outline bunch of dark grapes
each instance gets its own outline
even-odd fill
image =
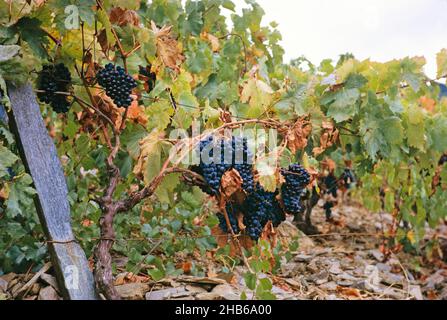
[[[199,173],[203,176],[206,182],[210,189],[210,194],[213,195],[217,194],[220,186],[221,179],[224,173],[230,168],[230,164],[225,164],[223,157],[224,156],[223,151],[225,146],[222,147],[222,142],[217,141],[211,136],[200,142],[199,147],[200,156],[201,160],[198,169]],[[215,147],[217,143],[221,143],[220,151],[221,151],[219,155],[214,155]],[[215,161],[218,156],[217,164]]]
[[[200,163],[198,167],[195,171],[203,176],[210,189],[208,193],[214,195],[218,192],[223,174],[232,168],[238,171],[243,181],[242,188],[248,193],[252,192],[254,183],[253,168],[252,164],[250,164],[250,154],[248,150],[247,142],[247,138],[232,137],[231,142],[224,139],[214,139],[211,135],[209,137],[201,141],[199,145]]]
[[[151,66],[150,64],[145,67],[141,66],[139,66],[139,70],[140,80],[144,81],[145,90],[149,93],[154,89],[156,82],[156,74],[153,72],[151,72]]]
[[[326,190],[325,191],[326,194],[330,194],[334,197],[337,197],[337,179],[333,173],[331,172],[325,177],[323,183],[325,187]]]
[[[237,206],[234,205],[230,203],[226,204],[226,209],[229,220],[234,233],[236,234],[240,232],[240,231],[237,219]],[[220,213],[216,216],[218,216],[219,222],[219,226],[222,231],[226,233],[230,233],[224,214]]]
[[[56,113],[66,113],[69,109],[71,104],[66,95],[58,93],[56,92],[68,92],[71,85],[71,76],[69,71],[63,63],[52,65],[44,65],[43,68],[39,73],[37,83],[37,89],[42,92],[37,93],[39,101],[49,104]]]
[[[254,182],[253,165],[250,163],[252,155],[249,151],[247,138],[242,138],[233,136],[231,145],[233,153],[232,162],[234,169],[238,171],[243,181],[242,189],[248,193],[252,192],[254,188]]]
[[[137,86],[137,82],[129,75],[125,71],[122,67],[119,66],[115,67],[112,63],[108,63],[102,70],[100,70],[97,75],[98,84],[105,89],[107,96],[109,96],[117,106],[122,107],[128,107],[132,104],[132,99],[130,95],[133,89]]]
[[[295,214],[302,212],[303,208],[301,204],[301,198],[303,191],[310,181],[310,176],[308,172],[299,164],[291,164],[288,169],[289,170],[282,169],[281,173],[285,179],[285,183],[281,186],[281,194],[285,209],[288,213]]]
[[[256,190],[248,195],[244,203],[244,224],[246,227],[247,234],[255,241],[259,238],[267,222],[271,220],[275,227],[279,225],[285,218],[285,217],[276,198],[278,192],[270,192],[266,191],[259,185],[257,185]]]
[[[272,220],[273,227],[278,227],[286,218],[284,213],[280,206],[279,201],[275,199],[275,200],[272,205],[272,209],[270,217],[271,222]]]
[[[230,139],[216,138],[209,136],[199,143],[200,162],[198,166],[192,167],[192,170],[203,176],[207,186],[201,189],[209,194],[214,195],[218,195],[222,177],[228,170],[233,169],[237,170],[243,181],[242,187],[247,195],[242,205],[237,207],[233,204],[227,204],[226,208],[230,221],[230,223],[235,233],[240,232],[235,213],[240,212],[244,214],[244,222],[247,234],[255,241],[259,238],[267,222],[272,220],[272,224],[276,227],[286,218],[277,199],[278,191],[274,192],[267,192],[258,184],[255,189],[252,159],[252,155],[249,150],[247,138],[234,136]],[[221,212],[218,216],[220,229],[225,232],[229,232],[224,216]]]

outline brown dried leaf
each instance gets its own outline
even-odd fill
[[[34,3],[36,7],[39,7],[47,1],[45,0],[33,0]],[[31,0],[27,0],[27,3],[30,4],[31,2]]]
[[[192,267],[192,263],[188,261],[187,262],[183,262],[181,267],[184,273],[185,274],[189,274],[191,271]]]
[[[422,96],[419,100],[420,106],[429,112],[432,113],[435,111],[436,104],[436,102],[435,100],[425,96]]]
[[[108,55],[108,53],[111,48],[109,45],[107,37],[107,33],[105,29],[104,29],[100,31],[97,37],[97,39],[99,43],[104,54]]]
[[[222,122],[227,123],[231,123],[232,121],[232,116],[230,112],[228,111],[222,110],[224,109],[219,108],[220,115],[219,117]]]
[[[180,46],[176,39],[171,36],[171,32],[172,26],[165,26],[160,29],[155,24],[152,20],[151,27],[156,37],[157,54],[165,66],[170,68],[177,72],[181,71],[179,67],[185,59],[181,51]]]
[[[355,288],[349,288],[338,286],[337,287],[337,291],[345,296],[350,297],[362,298],[362,296],[359,290]]]
[[[305,148],[308,142],[308,137],[312,131],[312,127],[311,122],[303,118],[299,118],[296,122],[292,128],[287,132],[287,136],[288,146],[292,153],[294,153]]]
[[[123,119],[124,111],[125,113],[125,108],[120,108],[116,106],[111,98],[107,96],[104,92],[99,92],[99,89],[96,95],[94,95],[94,99],[96,104],[102,112],[110,118],[115,125],[116,129],[120,127]]]
[[[210,42],[211,46],[213,52],[217,52],[220,50],[220,46],[219,39],[213,35],[206,32],[202,32],[201,37],[204,40],[206,40]]]
[[[328,121],[323,121],[322,124],[321,129],[322,127],[322,133],[320,137],[320,146],[313,149],[313,153],[315,157],[319,155],[332,146],[337,143],[339,137],[339,133],[338,129],[335,128],[332,122]]]
[[[231,235],[225,233],[221,230],[219,226],[212,227],[211,233],[216,239],[217,244],[220,249],[228,245],[230,246],[230,251],[229,256],[235,257],[240,255],[240,251],[236,243],[232,240]],[[241,234],[238,237],[240,245],[244,248],[248,250],[253,247],[254,243],[249,236]]]
[[[9,195],[9,191],[7,187],[2,187],[4,188],[0,189],[0,199],[4,200],[8,199]]]
[[[111,23],[116,25],[123,26],[129,25],[139,26],[140,22],[138,15],[134,10],[123,9],[119,7],[115,7],[110,11],[110,15],[109,18]]]
[[[240,175],[238,171],[234,169],[231,169],[224,174],[221,179],[221,183],[220,190],[221,194],[224,195],[224,199],[228,199],[234,194],[242,189],[242,186],[243,180]]]
[[[127,117],[130,119],[134,120],[140,124],[144,125],[147,124],[148,119],[146,114],[144,112],[144,107],[138,105],[138,102],[135,98],[132,103],[129,107],[127,113]]]
[[[81,223],[82,226],[84,227],[88,227],[94,224],[94,222],[92,220],[88,219],[84,219]]]
[[[336,165],[335,161],[329,158],[327,158],[322,161],[321,162],[321,168],[324,170],[329,170],[327,171],[332,172],[336,169]]]
[[[93,85],[96,79],[96,75],[99,68],[98,64],[94,62],[93,57],[90,51],[87,51],[85,55],[83,61],[83,65],[84,69],[86,64],[87,67],[84,74],[84,76],[86,81],[88,85]]]

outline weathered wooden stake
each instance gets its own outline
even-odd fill
[[[8,93],[11,103],[12,110],[9,116],[10,130],[15,134],[22,160],[28,172],[32,177],[37,194],[35,201],[37,212],[48,242],[48,246],[61,293],[65,299],[80,300],[86,300],[97,299],[94,282],[85,254],[80,246],[75,240],[71,226],[70,207],[68,201],[68,192],[63,170],[55,146],[46,129],[34,92],[29,84],[18,87],[8,84]]]

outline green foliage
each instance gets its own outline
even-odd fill
[[[30,176],[24,172],[24,168],[17,155],[17,151],[11,134],[5,126],[0,123],[0,231],[0,250],[2,253],[0,256],[0,274],[11,272],[26,272],[29,268],[38,269],[41,265],[47,253],[47,249],[42,237],[42,231],[37,216],[33,201],[33,196],[36,192],[32,187],[32,180]]]
[[[350,54],[342,55],[337,63],[328,59],[315,66],[302,56],[288,64],[283,63],[283,50],[279,44],[281,37],[274,22],[267,26],[261,24],[264,12],[255,1],[250,1],[240,15],[235,12],[235,4],[229,0],[182,1],[178,0],[130,1],[113,0],[103,1],[100,8],[94,9],[96,1],[52,0],[43,5],[21,0],[12,2],[11,7],[0,3],[0,80],[21,83],[34,80],[43,63],[61,61],[69,67],[74,83],[73,93],[77,98],[67,115],[58,118],[47,106],[42,105],[42,112],[52,130],[65,171],[75,232],[89,256],[99,236],[97,224],[102,211],[96,199],[104,193],[110,175],[106,168],[113,132],[95,112],[86,112],[82,101],[90,101],[90,96],[101,97],[96,88],[85,88],[79,71],[88,72],[87,66],[103,66],[109,62],[126,67],[135,79],[140,66],[152,65],[157,79],[155,87],[150,93],[144,92],[141,80],[137,91],[140,111],[126,122],[116,160],[122,175],[114,195],[115,200],[125,199],[131,192],[149,184],[159,173],[173,145],[168,137],[176,128],[190,132],[194,121],[205,130],[223,125],[220,110],[228,111],[234,121],[249,119],[276,120],[291,124],[305,115],[312,126],[307,145],[298,152],[287,147],[278,163],[287,163],[302,158],[317,171],[320,160],[330,157],[343,167],[343,160],[351,160],[362,185],[359,193],[365,205],[374,212],[382,209],[380,190],[387,189],[384,205],[388,212],[398,208],[400,217],[411,224],[413,246],[423,238],[426,220],[433,227],[447,215],[444,209],[445,187],[432,185],[439,157],[447,150],[447,104],[437,99],[437,93],[423,73],[424,58],[416,57],[381,63],[368,60],[360,61]],[[203,193],[184,185],[177,174],[165,179],[152,197],[115,219],[117,234],[114,251],[129,257],[126,269],[145,272],[155,279],[180,272],[173,260],[180,253],[187,257],[195,253],[202,255],[216,245],[209,229],[217,222]],[[31,199],[34,193],[29,176],[24,173],[9,132],[2,126],[0,150],[0,173],[1,189],[7,195],[0,208],[0,225],[10,231],[0,236],[0,251],[8,253],[0,258],[0,273],[27,262],[40,262],[43,255],[40,232]],[[267,270],[266,262],[260,259],[251,266],[254,272],[246,275],[246,282],[258,298],[271,298],[271,283],[257,276]],[[76,4],[82,28],[66,29],[67,5]],[[216,255],[229,271],[239,262],[230,257],[228,248],[221,248]],[[329,122],[340,135],[331,146],[324,145],[322,137]],[[123,9],[138,21],[122,21],[112,16],[113,9]],[[439,77],[446,73],[446,49],[437,55]],[[108,116],[119,123],[121,112],[109,104]],[[233,29],[227,26],[223,11],[232,11]],[[433,108],[424,107],[421,97],[435,100]],[[192,266],[192,273],[203,274],[202,266]],[[9,166],[17,172],[16,178],[7,177]],[[267,183],[277,182],[274,174],[263,179]],[[261,244],[254,256],[261,256],[265,244]],[[94,39],[95,25],[101,35]],[[129,54],[124,64],[122,50]],[[272,257],[277,267],[280,260]],[[160,38],[160,30],[167,32]],[[402,238],[409,236],[403,230]],[[312,153],[320,148],[322,153]]]

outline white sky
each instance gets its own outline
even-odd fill
[[[276,20],[283,37],[282,45],[285,50],[285,58],[287,63],[290,59],[304,55],[315,64],[326,58],[337,60],[341,53],[351,52],[360,60],[368,58],[377,61],[386,61],[407,56],[424,55],[427,60],[426,73],[434,79],[436,72],[436,53],[443,48],[447,48],[447,0],[257,0],[266,12],[263,21],[263,25]],[[244,0],[233,0],[237,7],[238,12],[246,5]]]

